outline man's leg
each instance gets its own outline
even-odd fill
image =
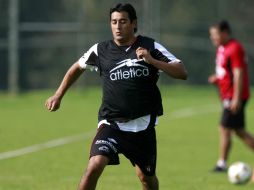
[[[254,183],[254,167],[253,169],[251,181]]]
[[[143,190],[158,190],[159,188],[159,183],[156,175],[150,176],[146,176],[142,171],[136,164],[135,166],[137,175],[139,178],[142,184]]]
[[[231,147],[232,142],[231,141],[231,129],[229,129],[223,126],[221,126],[219,130],[220,138],[220,143],[219,148],[220,154],[219,159],[215,168],[215,171],[225,171],[226,169],[226,162],[228,158]]]
[[[238,129],[236,130],[235,131],[236,135],[243,140],[244,143],[253,150],[254,150],[254,139],[252,135],[251,137],[251,133],[250,135],[245,129]]]
[[[106,165],[108,164],[109,160],[107,157],[101,155],[97,155],[90,158],[87,168],[84,174],[81,179],[78,189],[79,190],[95,190],[97,182]]]
[[[220,159],[225,160],[223,161],[227,161],[231,147],[232,144],[231,139],[231,129],[226,128],[222,126],[221,128],[220,126]]]

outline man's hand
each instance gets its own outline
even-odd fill
[[[57,96],[55,95],[50,97],[46,100],[45,105],[46,107],[50,112],[55,111],[58,109],[59,109],[61,103],[61,99]]]
[[[151,64],[154,59],[151,55],[149,51],[147,49],[140,47],[139,47],[136,51],[137,58],[139,59],[143,59],[146,63]]]
[[[152,65],[158,69],[164,72],[170,76],[174,78],[179,79],[186,80],[187,78],[187,72],[184,66],[181,62],[170,62],[170,65],[169,63],[164,61],[158,60],[152,57],[152,56],[148,50],[144,48],[140,47],[136,50],[136,54],[138,59],[142,59],[147,63]]]
[[[239,112],[241,107],[241,101],[236,99],[232,99],[231,103],[229,108],[233,114],[235,114]]]
[[[230,107],[230,109],[233,114],[235,114],[240,110],[241,106],[241,100],[243,84],[243,69],[241,68],[234,68],[233,71],[233,89],[234,89],[232,101]]]
[[[214,74],[210,76],[209,75],[208,82],[208,83],[212,84],[216,84],[217,80],[217,78],[215,74]]]
[[[61,99],[62,99],[65,93],[68,89],[78,78],[84,71],[85,69],[80,68],[78,61],[71,66],[65,75],[59,87],[53,96],[50,97],[46,100],[45,105],[48,110],[52,112],[53,111],[57,111],[55,110],[59,109],[61,103]]]

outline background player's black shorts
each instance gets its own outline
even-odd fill
[[[242,101],[241,107],[238,113],[234,114],[227,108],[224,108],[223,111],[221,119],[221,126],[228,128],[237,130],[238,129],[243,129],[245,126],[245,108],[247,101]]]
[[[154,127],[150,127],[144,131],[138,132],[129,132],[121,131],[115,128],[110,125],[102,124],[99,128],[95,137],[92,144],[90,152],[90,157],[97,155],[103,155],[108,157],[110,161],[109,160],[109,165],[116,165],[120,163],[118,154],[121,153],[130,160],[133,166],[138,165],[144,174],[148,176],[152,176],[155,174],[157,153],[156,146],[156,135]]]

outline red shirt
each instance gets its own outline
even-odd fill
[[[239,42],[233,39],[224,45],[222,45],[217,48],[216,59],[216,71],[217,83],[219,88],[220,94],[222,100],[227,99],[232,99],[234,93],[233,76],[233,70],[236,68],[242,68],[243,70],[243,77],[242,96],[242,100],[246,100],[248,99],[250,95],[249,86],[249,79],[248,75],[247,66],[244,49],[243,48]]]

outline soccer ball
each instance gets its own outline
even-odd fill
[[[240,184],[247,183],[250,179],[252,175],[252,171],[251,167],[247,164],[243,162],[236,162],[231,165],[230,166],[228,170],[228,178],[231,183],[236,184]]]

